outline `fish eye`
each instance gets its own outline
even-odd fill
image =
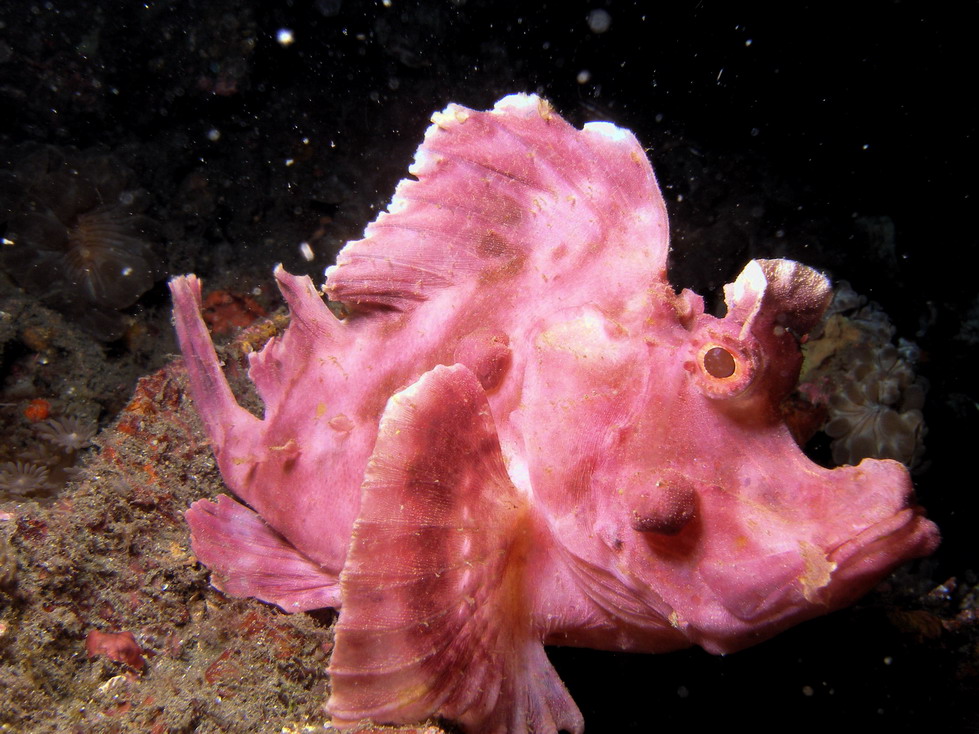
[[[732,377],[735,373],[737,365],[734,355],[722,346],[715,346],[708,349],[703,355],[702,360],[704,370],[711,376],[718,379],[724,379]]]
[[[693,351],[688,368],[698,389],[707,397],[721,400],[737,398],[746,394],[750,389],[758,376],[762,362],[760,349],[752,338],[724,333],[722,329],[712,328],[701,331],[693,340]]]

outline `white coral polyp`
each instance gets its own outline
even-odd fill
[[[71,416],[42,421],[36,428],[38,435],[43,439],[62,449],[66,453],[73,453],[89,445],[95,433],[94,427]]]
[[[0,463],[0,490],[14,495],[25,495],[49,488],[48,479],[48,467],[28,462],[18,461]]]

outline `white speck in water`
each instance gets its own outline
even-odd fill
[[[611,15],[605,10],[600,8],[591,10],[587,17],[587,22],[590,30],[597,34],[604,33],[609,30],[611,23]]]
[[[300,243],[299,247],[301,256],[308,262],[314,260],[315,254],[312,248],[309,243],[304,241]]]
[[[276,39],[279,44],[284,47],[290,46],[295,41],[294,35],[292,30],[287,28],[280,28],[276,34]]]

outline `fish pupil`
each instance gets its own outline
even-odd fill
[[[731,377],[735,373],[736,367],[736,362],[734,357],[728,350],[721,347],[713,347],[704,354],[703,361],[703,365],[706,372],[714,378],[722,379]]]

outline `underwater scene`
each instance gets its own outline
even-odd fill
[[[379,732],[482,734],[645,732],[671,727],[751,726],[753,730],[979,731],[979,495],[966,461],[979,434],[979,288],[975,285],[973,56],[964,21],[923,3],[875,2],[839,9],[804,2],[767,9],[720,3],[337,0],[104,2],[10,0],[0,8],[0,732]]]

